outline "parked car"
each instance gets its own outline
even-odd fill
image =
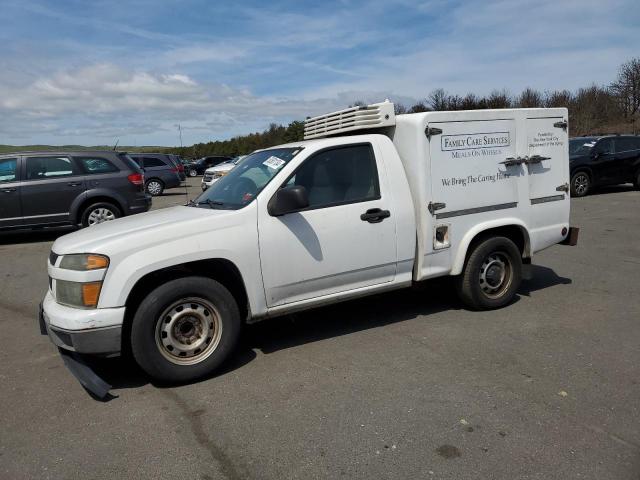
[[[79,224],[86,227],[123,216],[148,211],[152,199],[144,192],[144,173],[126,153],[111,151],[68,151],[64,152],[24,152],[0,155],[0,229],[26,228],[45,226]]]
[[[207,156],[185,165],[185,169],[188,175],[192,177],[199,175],[203,175],[206,169],[231,160],[231,157],[225,156]]]
[[[51,281],[40,310],[40,327],[61,350],[105,356],[127,350],[148,375],[164,382],[186,382],[209,374],[234,352],[242,325],[284,314],[405,287],[434,277],[451,276],[459,297],[471,309],[486,310],[508,306],[513,301],[524,273],[537,252],[559,243],[577,244],[577,229],[570,226],[567,108],[445,111],[395,115],[392,102],[356,107],[306,120],[304,140],[254,152],[189,205],[168,208],[58,238],[53,245],[48,267]],[[78,265],[92,264],[91,270],[69,272]],[[541,138],[535,142],[521,142],[521,138]],[[85,288],[94,294],[83,296]]]
[[[570,186],[572,196],[579,197],[585,196],[595,188],[601,186],[628,183],[633,183],[637,189],[640,189],[640,136],[626,135],[608,135],[606,136],[574,137],[570,141],[570,171],[571,177]]]
[[[145,174],[145,186],[146,190],[151,196],[161,196],[165,189],[175,188],[181,186],[182,182],[180,174],[181,166],[177,165],[172,157],[166,154],[157,154],[147,153],[139,154],[130,154],[133,159],[143,170]],[[184,167],[182,167],[182,178],[184,181]]]
[[[210,187],[214,183],[232,170],[246,155],[241,155],[235,157],[228,162],[222,163],[216,166],[210,168],[206,170],[203,176],[202,180],[201,187],[203,191]]]

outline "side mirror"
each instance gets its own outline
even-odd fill
[[[293,185],[279,189],[269,201],[267,208],[268,212],[271,216],[280,216],[307,208],[309,205],[308,195],[305,187],[298,185]]]

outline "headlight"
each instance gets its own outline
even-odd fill
[[[55,279],[55,291],[56,301],[60,303],[75,307],[84,308],[96,308],[97,306],[104,276],[106,269],[109,265],[109,258],[103,255],[93,254],[70,254],[62,257],[58,268],[68,270],[79,272],[87,272],[74,274],[70,279],[66,274],[67,280]]]
[[[73,254],[69,255],[64,255],[58,268],[80,271],[94,270],[98,269],[107,268],[109,264],[109,260],[106,256],[94,254]]]
[[[75,307],[88,308],[94,308],[97,306],[102,282],[93,282],[83,283],[60,280],[56,280],[56,300],[60,303]]]

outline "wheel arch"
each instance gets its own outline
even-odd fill
[[[126,215],[125,209],[123,207],[123,202],[114,196],[99,193],[91,194],[87,196],[76,206],[72,217],[73,219],[73,223],[77,224],[81,223],[84,212],[91,204],[103,202],[112,204],[118,208],[122,216]]]
[[[531,258],[531,244],[528,229],[524,223],[515,219],[506,220],[493,222],[478,225],[468,231],[461,241],[452,266],[451,275],[457,275],[461,273],[464,267],[465,262],[473,248],[480,242],[489,237],[502,236],[511,239],[516,245],[520,251],[523,259]]]
[[[245,322],[251,317],[251,310],[245,284],[239,269],[232,261],[222,258],[213,258],[193,261],[174,265],[150,272],[138,279],[127,296],[125,304],[125,313],[123,325],[122,345],[123,349],[127,349],[133,318],[138,307],[148,292],[169,280],[174,280],[178,278],[192,276],[203,276],[217,281],[228,289],[238,304],[241,316]]]

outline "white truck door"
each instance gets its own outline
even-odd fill
[[[397,264],[395,222],[383,163],[374,153],[374,149],[370,142],[332,147],[319,151],[304,160],[286,183],[305,186],[311,205],[305,210],[276,217],[269,216],[266,202],[261,202],[258,221],[261,264],[267,304],[270,307],[393,281],[395,277]]]
[[[557,201],[565,199],[565,192],[568,196],[569,169],[568,152],[568,136],[565,122],[562,117],[549,117],[545,118],[526,118],[528,158],[526,162],[529,176],[529,194],[532,205]]]
[[[512,208],[516,208],[518,199],[517,176],[522,174],[522,169],[518,164],[511,165],[508,159],[516,159],[516,124],[514,119],[502,119],[500,120],[443,122],[429,123],[429,131],[434,133],[430,138],[430,144],[432,195],[433,200],[431,209],[437,220],[472,215],[484,212]]]

